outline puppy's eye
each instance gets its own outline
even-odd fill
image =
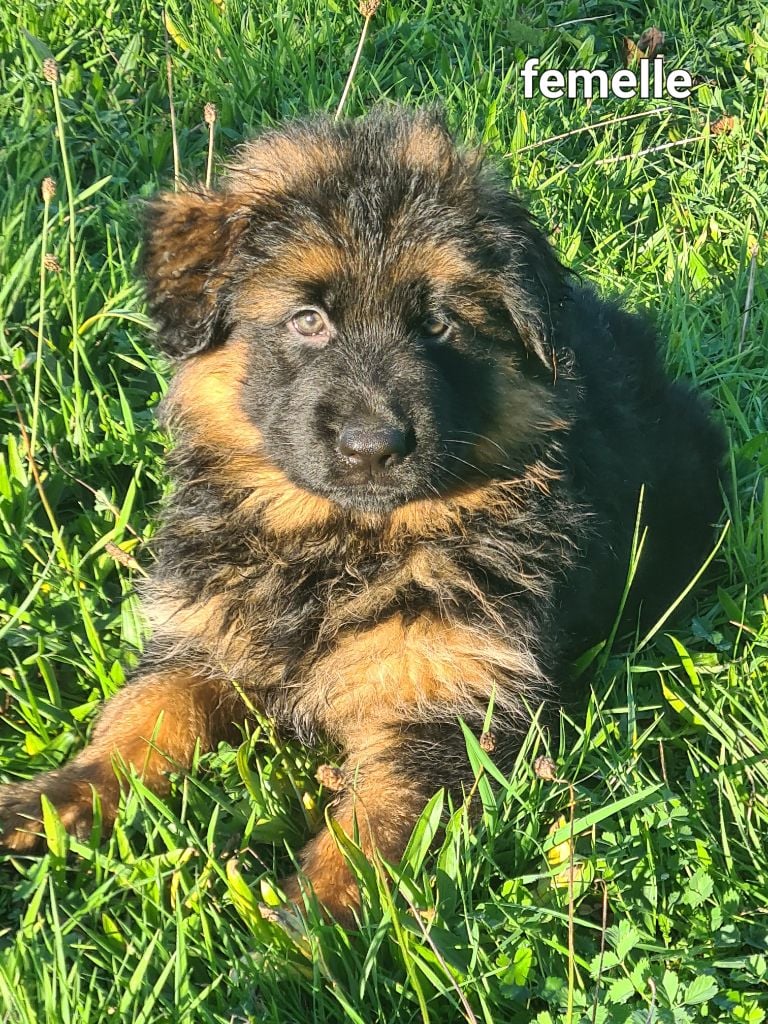
[[[421,326],[421,332],[425,338],[439,339],[446,336],[450,330],[450,324],[438,317],[430,315],[423,320]]]
[[[329,325],[322,313],[315,309],[308,308],[298,311],[289,322],[292,329],[301,336],[310,340],[319,341],[325,340],[329,332]]]

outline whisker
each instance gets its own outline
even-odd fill
[[[487,478],[491,476],[480,467],[466,460],[462,459],[458,456],[450,452],[444,453],[449,457],[454,459],[464,464],[474,471],[479,473]]]
[[[497,448],[505,459],[509,458],[507,451],[499,444],[486,435],[473,431],[459,429],[457,433],[464,433],[475,437],[485,441]]]
[[[431,461],[429,464],[431,469],[435,469],[441,474],[446,473],[453,477],[461,483],[465,485],[468,481],[463,477],[453,472],[445,466],[440,463]]]

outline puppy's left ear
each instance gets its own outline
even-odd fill
[[[144,244],[140,268],[145,278],[149,312],[158,325],[157,343],[162,352],[176,359],[187,358],[223,342],[231,330],[229,288],[237,252],[237,243],[247,224],[241,204],[231,195],[200,190],[160,194],[146,205],[144,216]]]
[[[504,302],[516,330],[526,348],[548,367],[553,365],[553,351],[556,345],[555,336],[563,302],[568,292],[568,271],[559,261],[552,247],[530,213],[508,193],[496,193],[489,221],[494,225],[495,243],[501,264],[500,275]]]

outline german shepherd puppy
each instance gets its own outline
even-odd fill
[[[476,151],[456,146],[437,114],[392,109],[337,123],[321,117],[269,132],[243,147],[219,189],[161,194],[148,204],[143,269],[160,347],[176,364],[164,415],[176,438],[169,464],[174,484],[144,605],[154,634],[134,680],[105,707],[86,749],[61,769],[0,790],[4,847],[30,852],[41,840],[41,793],[51,799],[68,830],[88,834],[96,792],[106,825],[114,820],[121,790],[115,764],[132,765],[155,792],[167,792],[167,770],[189,766],[197,742],[206,750],[237,733],[251,702],[299,738],[328,737],[343,748],[345,783],[332,812],[347,833],[356,825],[363,850],[396,862],[427,799],[441,785],[459,797],[472,780],[460,719],[480,734],[492,700],[495,756],[503,770],[514,757],[529,709],[551,696],[567,659],[608,634],[622,600],[641,490],[646,541],[631,591],[631,621],[659,614],[689,580],[709,549],[720,506],[721,434],[689,387],[666,378],[650,325],[573,281],[528,213]],[[350,924],[359,903],[358,889],[330,832],[322,830],[302,852],[302,877],[331,915]],[[290,899],[301,900],[299,877],[286,883]]]

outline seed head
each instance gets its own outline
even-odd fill
[[[328,764],[323,764],[318,767],[315,776],[316,780],[325,788],[333,792],[339,791],[344,788],[345,780],[343,771],[339,767]]]
[[[56,193],[56,181],[51,177],[44,177],[41,187],[42,198],[46,202],[52,201]]]
[[[540,756],[535,761],[533,766],[535,774],[540,778],[549,781],[555,781],[557,778],[557,771],[556,766],[553,760],[547,756]]]
[[[497,739],[495,733],[491,731],[484,731],[480,737],[479,743],[482,750],[488,753],[495,751],[497,744]]]
[[[380,0],[359,0],[359,11],[364,18],[372,18],[380,6]]]
[[[217,109],[215,104],[209,102],[204,105],[204,120],[207,125],[213,124],[217,118]]]
[[[52,253],[46,253],[43,258],[43,264],[46,270],[53,273],[57,273],[61,272],[61,265],[57,256]]]
[[[46,81],[50,83],[57,83],[59,80],[59,70],[58,65],[55,59],[51,57],[44,59],[43,66],[43,75]]]
[[[140,569],[138,562],[129,553],[125,551],[112,541],[106,543],[104,551],[121,564],[132,569]]]

